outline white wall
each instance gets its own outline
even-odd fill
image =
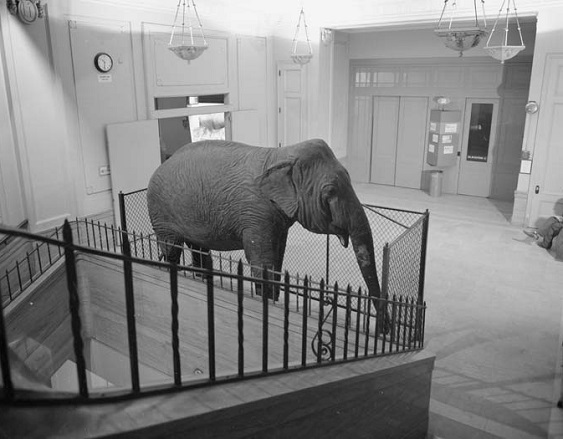
[[[14,124],[26,202],[26,210],[32,228],[44,229],[59,225],[65,217],[71,214],[74,199],[69,169],[71,165],[68,159],[66,130],[61,92],[61,83],[54,66],[47,22],[42,20],[32,26],[27,26],[5,11],[5,5],[2,1],[0,14],[2,37],[4,44],[6,69],[12,106],[11,111],[12,120]]]
[[[19,162],[15,141],[14,129],[10,115],[11,111],[7,78],[4,72],[4,65],[0,61],[0,224],[13,226],[17,226],[27,219],[27,214],[25,208],[21,176],[21,166]]]

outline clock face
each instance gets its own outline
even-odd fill
[[[38,10],[36,4],[30,0],[22,0],[18,3],[17,10],[18,16],[22,22],[26,24],[30,24],[34,22],[38,17]]]
[[[113,60],[109,54],[105,53],[99,53],[95,56],[94,61],[94,63],[97,70],[103,73],[107,73],[108,72],[112,69],[113,65]]]

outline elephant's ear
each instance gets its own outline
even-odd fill
[[[293,181],[293,162],[282,162],[271,167],[262,175],[258,179],[258,184],[262,193],[278,206],[289,218],[294,218],[297,212],[298,206],[297,191]]]

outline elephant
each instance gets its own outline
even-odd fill
[[[345,248],[351,240],[357,261],[370,295],[377,298],[382,296],[375,263],[372,233],[365,212],[353,188],[348,172],[323,140],[313,139],[290,146],[271,148],[248,145],[231,141],[209,140],[188,144],[182,147],[156,169],[148,185],[147,200],[150,219],[157,239],[164,242],[163,251],[166,260],[178,263],[183,242],[195,249],[226,251],[243,249],[247,260],[251,264],[253,277],[261,277],[262,268],[281,272],[289,229],[296,221],[312,233],[336,235]]]

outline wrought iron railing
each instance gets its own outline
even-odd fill
[[[56,246],[52,246],[44,242],[37,243],[27,242],[17,243],[17,246],[23,246],[22,250],[15,253],[22,256],[11,261],[6,265],[3,273],[0,273],[0,302],[3,306],[13,301],[26,289],[32,285],[51,267],[63,256],[60,248]],[[57,226],[48,236],[54,239],[57,239],[62,236],[62,229]]]
[[[20,257],[13,260],[7,265],[3,273],[0,273],[0,303],[5,306],[17,299],[25,290],[29,288],[63,257],[62,247],[47,242],[38,242],[34,240],[23,240],[19,245],[23,246],[24,250],[16,252]],[[74,232],[76,242],[86,246],[114,252],[121,251],[121,240],[122,234],[121,230],[113,226],[90,220],[77,218],[69,223]],[[56,228],[45,236],[58,242],[62,237],[62,226]]]
[[[33,242],[59,248],[64,257],[68,290],[68,311],[70,316],[73,342],[73,358],[76,364],[77,389],[76,393],[38,392],[21,392],[12,379],[9,336],[6,329],[4,307],[0,307],[0,362],[3,386],[0,390],[0,401],[34,404],[136,397],[157,392],[172,392],[195,386],[209,385],[353,360],[422,349],[426,305],[413,297],[394,296],[391,300],[369,297],[349,286],[342,290],[336,283],[329,286],[322,278],[317,284],[308,278],[291,277],[286,270],[281,281],[272,281],[272,273],[264,272],[262,280],[246,275],[250,268],[240,261],[227,260],[237,268],[234,272],[216,267],[218,261],[223,261],[226,268],[226,259],[216,255],[204,269],[183,264],[175,265],[138,256],[144,252],[146,256],[156,244],[153,239],[142,234],[130,233],[87,220],[76,220],[73,227],[67,221],[62,230],[63,240],[0,227],[0,233],[23,237]],[[127,337],[130,387],[114,392],[99,392],[88,385],[83,330],[83,312],[80,308],[81,285],[78,280],[76,259],[78,255],[112,261],[122,266]],[[161,273],[167,272],[171,307],[170,315],[160,323],[170,328],[170,359],[172,372],[170,380],[157,386],[143,383],[139,371],[140,365],[138,340],[134,265]],[[184,294],[185,285],[179,286],[179,274],[205,281],[207,374],[200,379],[186,377],[181,363],[183,343],[190,343],[180,338],[178,315],[184,311],[179,307],[178,294]],[[222,325],[215,317],[217,311],[216,286],[229,286],[236,297],[236,328],[237,350],[226,362],[237,372],[217,370],[217,329]],[[247,344],[251,338],[245,331],[243,322],[248,308],[261,302],[261,368],[245,364]],[[273,329],[270,320],[275,315],[281,323],[283,342],[277,348],[276,362],[272,360],[272,344],[268,341]],[[252,286],[258,282],[281,290],[279,301],[271,301],[266,296],[252,297]],[[80,246],[75,241],[86,243]]]

